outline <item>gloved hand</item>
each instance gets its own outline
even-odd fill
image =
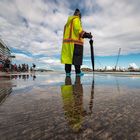
[[[87,38],[91,39],[92,38],[92,34],[90,33],[85,32],[82,37],[83,38]]]

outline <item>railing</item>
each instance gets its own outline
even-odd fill
[[[0,54],[3,55],[4,55],[4,46],[3,48],[2,44],[0,44]]]

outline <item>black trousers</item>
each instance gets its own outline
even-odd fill
[[[69,64],[65,64],[65,71],[66,73],[70,73],[71,71],[71,66],[73,65]],[[74,65],[76,74],[77,74],[81,72],[80,67],[81,69],[81,65]]]

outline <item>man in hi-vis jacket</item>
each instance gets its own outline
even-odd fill
[[[65,68],[66,76],[70,76],[71,74],[71,66],[74,65],[75,67],[76,76],[82,76],[83,74],[80,69],[82,64],[83,56],[83,38],[92,38],[92,37],[91,33],[89,33],[85,32],[82,28],[81,18],[81,14],[79,9],[76,9],[73,16],[69,16],[67,22],[64,27],[63,40],[61,55],[61,63],[65,64]]]

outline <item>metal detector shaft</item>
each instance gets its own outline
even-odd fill
[[[89,42],[90,44],[91,56],[92,68],[94,72],[94,54],[93,41],[91,38]]]

